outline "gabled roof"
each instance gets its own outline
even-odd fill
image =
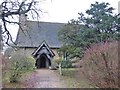
[[[59,42],[58,35],[59,30],[63,29],[62,28],[65,24],[66,23],[61,23],[45,22],[39,22],[39,23],[36,21],[27,21],[26,26],[23,30],[19,29],[18,34],[16,39],[16,43],[18,47],[38,47],[43,40],[47,41],[46,42],[50,47],[51,48],[57,48],[61,47],[62,43],[60,40]]]
[[[40,51],[41,49],[42,51],[42,47],[45,47],[49,53],[50,53],[52,57],[55,56],[54,52],[53,52],[45,41],[44,40],[32,54],[34,56],[36,56]],[[43,52],[44,52],[44,51],[43,50]],[[45,51],[45,53],[46,53],[46,52]]]

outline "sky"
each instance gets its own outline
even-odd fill
[[[91,4],[91,3],[95,3],[95,1],[102,2],[109,2],[111,6],[115,8],[117,10],[115,11],[117,14],[118,10],[117,11],[118,7],[118,1],[120,1],[120,0],[51,0],[53,1],[49,0],[45,0],[47,1],[43,3],[41,7],[43,8],[43,11],[48,11],[48,13],[44,13],[41,17],[41,21],[60,22],[68,22],[68,20],[75,18],[79,17],[78,16],[78,12],[85,12],[85,10],[89,9]]]
[[[113,7],[117,10],[113,11],[116,13],[118,12],[118,3],[120,0],[44,0],[44,2],[43,0],[39,6],[40,6],[40,7],[43,12],[41,16],[41,17],[40,21],[51,22],[57,22],[66,23],[70,20],[73,19],[77,19],[78,15],[78,12],[83,12],[84,14],[85,10],[86,10],[90,8],[90,5],[95,3],[95,1],[102,2],[108,2],[111,4],[109,5]],[[14,40],[15,40],[17,33],[18,29],[19,28],[14,26],[14,25],[10,26],[9,25],[10,32],[12,35]]]

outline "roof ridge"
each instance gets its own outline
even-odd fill
[[[33,56],[40,50],[43,45],[45,45],[49,52],[51,52],[52,55],[55,56],[54,52],[51,50],[49,46],[45,40],[43,40],[41,44],[36,48],[32,54]]]
[[[43,23],[47,23],[60,24],[68,24],[66,23],[59,22],[55,22],[43,21],[37,21],[27,20],[27,22],[36,22]]]

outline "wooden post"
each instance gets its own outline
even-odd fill
[[[59,65],[59,71],[60,75],[62,75],[62,71],[61,62]]]

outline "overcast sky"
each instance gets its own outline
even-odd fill
[[[40,8],[41,8],[43,12],[47,12],[48,13],[44,13],[41,15],[41,19],[40,19],[41,21],[52,22],[59,22],[66,23],[71,19],[76,19],[78,16],[78,12],[85,12],[85,10],[89,9],[91,4],[93,3],[94,5],[95,1],[102,2],[109,2],[111,6],[115,8],[116,9],[115,12],[116,14],[118,11],[118,1],[120,1],[120,0],[46,0],[42,2],[41,1]],[[13,29],[11,29],[11,35],[12,33],[14,40],[15,38],[16,37],[18,28],[16,28],[13,26],[9,27]]]
[[[41,8],[43,8],[43,11],[47,11],[49,13],[44,13],[41,18],[41,21],[60,22],[66,22],[71,19],[79,17],[78,16],[78,12],[85,12],[85,10],[89,9],[91,4],[91,3],[95,3],[95,1],[101,2],[105,1],[103,2],[109,2],[113,8],[114,7],[116,10],[115,9],[116,14],[118,10],[117,11],[118,7],[118,1],[120,1],[120,0],[52,0],[52,3],[51,0],[47,0],[42,4]]]

